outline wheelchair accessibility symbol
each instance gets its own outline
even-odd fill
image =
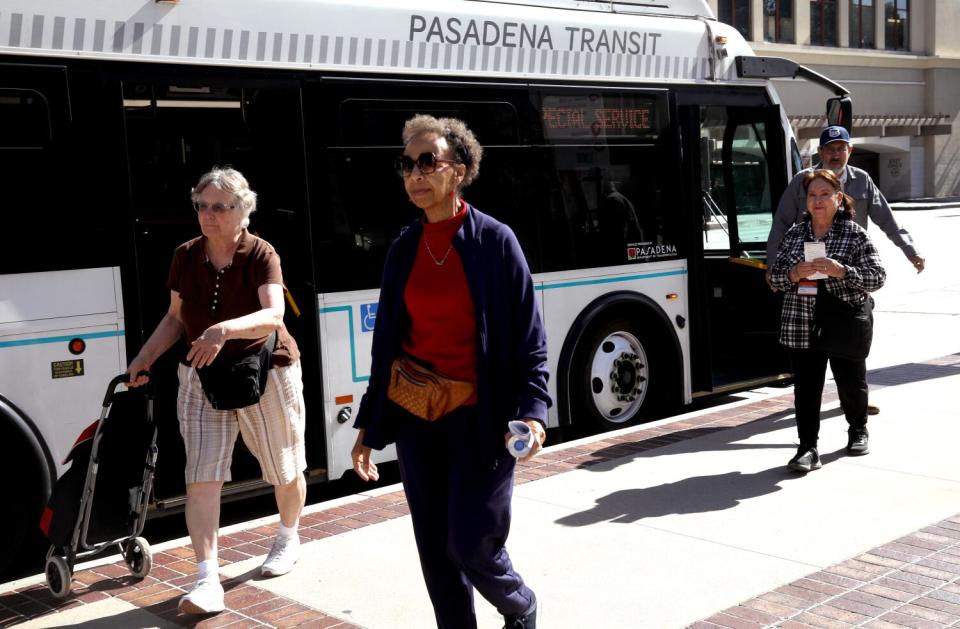
[[[370,332],[374,329],[378,304],[376,303],[360,304],[361,330],[363,332]]]

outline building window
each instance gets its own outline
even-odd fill
[[[874,0],[850,0],[849,41],[849,46],[856,48],[875,48],[875,17]]]
[[[909,0],[885,0],[885,48],[889,50],[909,50],[909,25],[908,21],[909,9]]]
[[[743,35],[745,39],[751,39],[750,34],[750,19],[749,0],[718,0],[719,16],[719,20],[734,27]]]
[[[810,36],[812,45],[827,46],[838,46],[837,31],[837,0],[810,0]]]
[[[793,0],[764,0],[764,37],[766,41],[792,43],[794,42],[794,25]]]

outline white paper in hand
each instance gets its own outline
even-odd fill
[[[826,247],[824,242],[804,242],[804,255],[805,261],[810,262],[817,259],[826,257]],[[829,276],[819,271],[807,276],[807,279],[816,280],[825,279]]]

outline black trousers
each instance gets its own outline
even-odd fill
[[[513,567],[505,546],[510,526],[515,460],[505,449],[495,462],[480,456],[477,446],[481,434],[476,406],[460,408],[435,422],[426,422],[387,402],[398,428],[396,445],[401,476],[411,514],[422,570],[439,629],[473,629],[477,628],[473,597],[473,587],[503,615],[521,614],[529,608],[534,595]]]
[[[835,379],[841,406],[848,424],[852,428],[861,428],[866,426],[868,392],[865,360],[849,360],[838,358],[830,358],[822,352],[806,349],[792,349],[790,353],[794,371],[795,403],[797,427],[801,446],[817,447],[820,423],[820,412],[826,367],[828,359]]]

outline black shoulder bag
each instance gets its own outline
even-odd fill
[[[258,353],[238,358],[231,362],[220,364],[216,361],[211,365],[196,370],[205,395],[213,407],[218,410],[233,410],[246,407],[258,402],[266,387],[269,369],[272,365],[272,355],[276,345],[277,333],[273,332]]]
[[[830,357],[851,360],[864,360],[868,355],[872,344],[873,328],[873,298],[869,294],[860,305],[852,305],[828,291],[821,280],[818,287],[810,343],[811,349],[823,352]]]

